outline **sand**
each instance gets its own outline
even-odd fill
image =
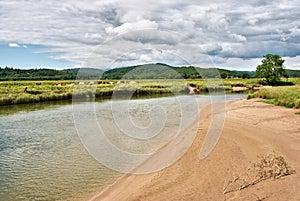
[[[199,152],[208,128],[211,118],[211,106],[208,106],[202,110],[199,118],[200,124],[197,135],[192,145],[183,157],[174,164],[158,172],[142,175],[127,174],[120,178],[112,185],[94,196],[91,200],[128,200],[132,201],[137,200],[197,200],[201,201],[228,200],[263,200],[282,201],[286,200],[293,201],[300,200],[300,115],[295,114],[298,110],[285,108],[277,106],[265,104],[254,100],[243,100],[227,103],[226,110],[226,118],[223,131],[217,145],[207,158],[199,160]],[[283,156],[288,163],[297,173],[290,175],[275,180],[271,179],[266,180],[244,189],[225,194],[223,194],[224,185],[234,176],[245,172],[252,162],[260,161],[258,156],[265,156],[274,151]],[[146,162],[152,162],[156,160],[160,160],[160,156],[153,156],[152,160]]]

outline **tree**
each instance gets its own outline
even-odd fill
[[[268,54],[266,55],[265,55],[263,61],[262,59],[262,64],[258,65],[256,69],[256,72],[257,76],[265,78],[267,84],[274,84],[279,81],[281,76],[287,77],[287,74],[284,68],[283,64],[285,61],[278,55]]]

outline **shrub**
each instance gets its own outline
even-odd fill
[[[272,178],[273,179],[277,179],[284,176],[290,175],[295,173],[295,170],[292,169],[285,160],[284,156],[279,155],[274,152],[274,153],[270,154],[266,156],[260,157],[260,160],[257,162],[252,164],[247,170],[247,171],[240,175],[236,176],[233,180],[229,180],[225,186],[222,193],[226,194],[232,192],[241,190],[265,180]]]

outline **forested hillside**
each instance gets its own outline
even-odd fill
[[[190,67],[174,67],[164,64],[158,63],[156,64],[149,64],[134,66],[111,69],[104,72],[103,70],[90,68],[78,68],[61,70],[49,69],[18,69],[6,67],[4,68],[0,68],[0,80],[4,81],[7,80],[58,80],[93,79],[107,79],[111,80],[126,79],[179,79],[183,78],[187,79],[208,78],[215,78],[221,76],[221,78],[255,78],[256,76],[255,71],[232,71],[224,69],[218,69],[218,72],[214,69],[208,68],[203,68],[188,66]],[[287,70],[289,77],[300,77],[300,70]]]
[[[148,64],[121,68],[113,69],[104,72],[103,77],[105,79],[176,79],[183,78],[187,79],[206,78],[210,78],[223,77],[221,78],[233,77],[248,78],[255,77],[255,72],[249,71],[233,71],[222,69],[218,69],[218,72],[214,69],[210,68],[202,68],[190,66],[188,67],[174,67],[163,64],[157,63],[159,64]]]
[[[99,77],[103,72],[102,70],[89,68],[80,68],[62,70],[48,69],[17,69],[11,68],[5,67],[7,68],[0,68],[0,80],[4,81],[7,80],[65,80],[86,79],[98,79]],[[81,72],[78,74],[79,70]]]

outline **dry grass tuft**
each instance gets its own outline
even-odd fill
[[[234,176],[234,178],[233,179],[228,181],[224,187],[223,192],[223,194],[226,194],[232,192],[241,190],[265,180],[270,179],[270,178],[277,179],[284,176],[290,175],[295,173],[295,170],[291,169],[291,168],[285,160],[284,157],[279,155],[275,153],[273,153],[263,157],[260,157],[260,161],[251,164],[251,165],[247,170],[246,172],[240,175]]]

